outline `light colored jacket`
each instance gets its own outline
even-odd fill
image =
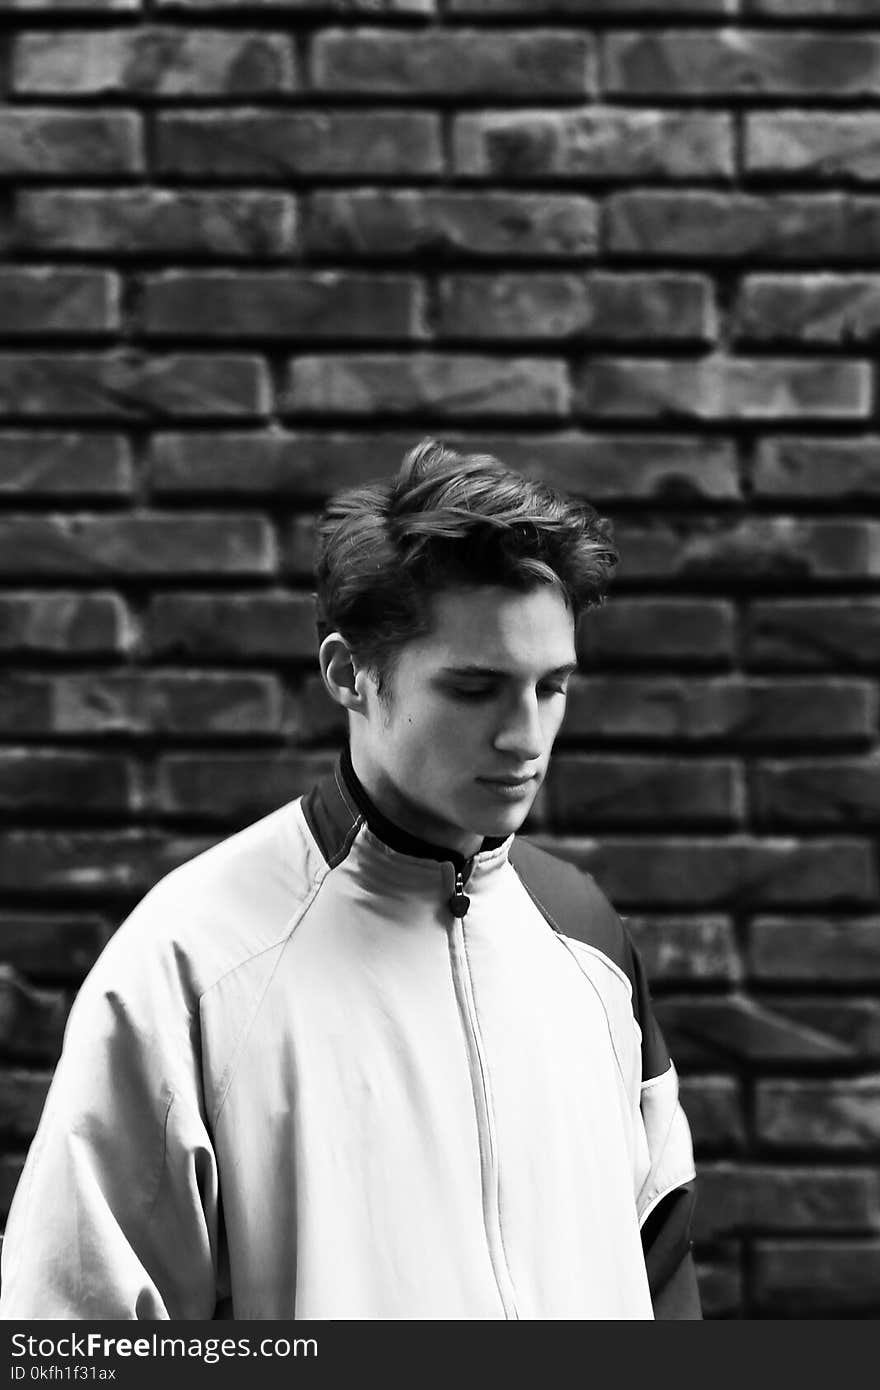
[[[511,861],[511,840],[483,849],[468,865],[466,914],[453,915],[454,863],[402,850],[375,832],[339,769],[307,798],[296,800],[169,874],[147,895],[107,945],[74,1002],[61,1058],[10,1214],[3,1253],[1,1315],[8,1319],[648,1319],[655,1315],[639,1226],[694,1175],[691,1144],[672,1065],[646,1079],[631,976],[609,950],[553,929]]]

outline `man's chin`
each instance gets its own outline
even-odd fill
[[[538,787],[530,786],[527,794],[516,796],[510,799],[492,792],[485,786],[478,783],[476,788],[470,787],[465,797],[459,801],[456,822],[459,826],[466,826],[481,839],[505,839],[519,830],[531,812],[537,795]]]
[[[532,802],[527,804],[515,805],[500,808],[488,815],[484,815],[481,819],[480,832],[484,838],[505,838],[517,832],[526,820],[531,810]]]

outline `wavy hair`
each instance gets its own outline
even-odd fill
[[[339,492],[329,500],[319,523],[316,592],[319,637],[338,630],[366,664],[381,678],[402,646],[431,630],[431,596],[458,587],[497,585],[523,592],[548,583],[558,587],[575,618],[587,608],[603,602],[618,559],[610,522],[584,501],[522,476],[491,455],[461,454],[442,442],[426,438],[406,455],[398,472],[390,478]]]

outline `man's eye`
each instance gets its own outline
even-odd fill
[[[553,695],[565,695],[567,692],[567,686],[564,684],[554,684],[550,685],[545,685],[538,687],[539,694],[546,696]]]
[[[453,686],[450,688],[451,692],[456,698],[477,700],[490,698],[494,692],[493,687],[485,685],[480,686],[468,685],[466,686]]]

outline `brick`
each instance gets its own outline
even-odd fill
[[[818,905],[859,906],[877,899],[878,883],[872,843],[866,838],[840,836],[802,840],[778,837],[761,839],[738,835],[716,839],[694,835],[687,837],[604,837],[600,840],[577,837],[536,837],[545,847],[591,872],[620,910],[630,906],[654,911],[680,907],[684,909],[805,905],[815,910]]]
[[[597,248],[598,220],[596,201],[579,195],[549,192],[545,195],[487,190],[478,192],[379,189],[314,192],[308,199],[304,241],[310,255],[372,257],[426,257],[445,260],[466,256],[545,257],[568,259],[593,256]]]
[[[615,96],[665,97],[764,97],[784,96],[855,97],[876,96],[880,90],[880,39],[861,33],[837,33],[826,31],[794,31],[750,30],[738,25],[723,29],[623,32],[607,34],[603,47],[605,91]]]
[[[130,495],[135,484],[129,443],[122,435],[40,431],[25,432],[0,432],[0,496],[26,494],[39,497],[69,496],[73,497]]]
[[[752,469],[752,488],[756,497],[804,499],[818,498],[856,503],[880,498],[880,470],[876,467],[880,450],[880,436],[863,434],[856,438],[817,438],[777,435],[760,441]]]
[[[158,115],[156,123],[156,173],[202,179],[242,178],[285,183],[293,176],[343,177],[427,176],[440,173],[443,167],[439,117],[434,114],[406,111],[261,111],[238,109],[233,113],[215,112]]]
[[[75,655],[121,654],[130,651],[135,641],[134,623],[124,600],[118,595],[106,592],[6,592],[0,594],[0,652],[21,655],[39,654],[68,656]]]
[[[880,198],[836,193],[783,194],[763,196],[719,192],[640,190],[611,194],[605,206],[607,248],[612,254],[660,257],[672,261],[697,257],[711,262],[747,259],[750,263],[817,264],[824,269],[828,261],[873,261],[880,236]]]
[[[796,599],[755,601],[746,611],[745,658],[750,665],[776,669],[793,667],[834,670],[848,668],[874,673],[880,663],[880,600],[849,598],[843,600],[820,600]]]
[[[880,982],[880,916],[875,915],[847,919],[814,917],[796,918],[765,916],[754,919],[749,926],[748,969],[753,978],[762,981],[868,984],[871,980]]]
[[[739,1318],[744,1317],[745,1299],[743,1265],[740,1242],[732,1241],[708,1250],[695,1249],[695,1267],[704,1319]]]
[[[697,820],[704,826],[734,824],[742,818],[745,798],[741,771],[733,760],[703,758],[686,761],[680,758],[607,756],[561,752],[553,759],[546,785],[550,808],[551,823],[570,832],[602,825],[667,824]]]
[[[876,704],[878,691],[870,682],[840,679],[817,681],[791,679],[783,682],[753,680],[748,683],[754,702],[747,724],[737,731],[737,736],[753,743],[772,742],[776,744],[808,740],[815,744],[849,741],[865,742],[873,738],[877,724]]]
[[[0,889],[5,893],[38,895],[42,903],[58,898],[66,911],[72,899],[125,898],[129,900],[142,896],[163,875],[216,842],[217,837],[174,836],[166,832],[127,831],[57,831],[21,830],[0,832]]]
[[[0,1157],[0,1219],[6,1220],[14,1192],[20,1178],[24,1163],[24,1155],[5,1154]]]
[[[108,672],[45,674],[13,673],[0,677],[0,724],[18,735],[50,733],[55,736],[172,735],[210,738],[227,734],[266,737],[280,732],[282,713],[281,690],[276,676],[255,673],[219,674],[151,671],[133,674]]]
[[[207,514],[182,516],[157,514],[113,515],[0,516],[0,571],[7,574],[72,575],[105,574],[109,569],[122,574],[160,575],[173,574],[271,574],[275,563],[274,537],[265,518],[253,515]]]
[[[813,183],[836,182],[843,178],[856,182],[876,182],[880,175],[880,155],[877,148],[880,137],[880,116],[870,111],[862,111],[857,114],[820,112],[755,113],[745,116],[743,166],[749,175],[767,177],[806,175]]]
[[[29,249],[73,251],[139,257],[145,254],[197,254],[244,259],[281,256],[294,251],[296,235],[295,200],[280,194],[231,190],[224,193],[135,188],[119,190],[21,190],[17,197],[16,236],[20,245]]]
[[[826,19],[861,18],[876,18],[875,0],[740,0],[744,14],[777,17],[782,19],[821,18]]]
[[[836,1040],[788,1016],[773,1003],[762,1003],[741,994],[723,997],[663,997],[656,1000],[657,1016],[669,1049],[678,1066],[685,1070],[692,1066],[768,1066],[840,1063],[844,1051]]]
[[[847,825],[853,827],[880,824],[880,755],[869,755],[861,758],[797,759],[757,762],[751,770],[751,800],[756,825]]]
[[[286,737],[300,743],[330,740],[340,743],[347,733],[348,723],[346,712],[330,697],[319,674],[311,674],[300,680],[288,694],[285,708],[284,729]]]
[[[867,680],[745,679],[738,677],[633,677],[617,676],[574,676],[569,686],[566,712],[560,739],[618,739],[651,743],[678,740],[694,743],[724,739],[749,748],[770,744],[868,742],[875,737],[877,714],[877,691]]]
[[[733,926],[729,918],[722,916],[679,917],[638,915],[627,917],[627,927],[637,947],[652,985],[674,982],[731,982],[740,980],[742,973]]]
[[[291,361],[281,408],[288,414],[319,412],[346,415],[387,413],[404,415],[428,412],[448,417],[476,415],[562,416],[566,413],[568,388],[564,361],[553,358],[493,357],[470,354],[414,353],[382,353],[305,355]]]
[[[293,11],[303,11],[322,14],[366,14],[374,18],[378,12],[391,16],[402,15],[434,15],[437,9],[437,0],[154,0],[154,8],[161,11],[211,11],[224,12],[246,9]]]
[[[872,341],[880,331],[880,276],[862,275],[767,276],[758,274],[743,281],[734,309],[732,329],[736,342],[799,342],[842,345]]]
[[[680,434],[594,434],[571,430],[552,433],[531,433],[521,436],[500,433],[476,435],[444,431],[444,437],[467,451],[494,454],[522,473],[597,502],[650,500],[666,506],[708,499],[717,502],[740,500],[741,494],[736,455],[732,441],[719,436],[692,436]]]
[[[143,0],[0,0],[0,10],[6,10],[32,12],[80,12],[87,13],[97,11],[128,12],[141,10]]]
[[[108,272],[93,270],[68,270],[56,267],[28,268],[0,268],[0,301],[3,313],[0,331],[4,337],[71,335],[100,335],[110,333],[120,328],[120,277]]]
[[[170,271],[144,278],[141,317],[143,332],[150,337],[255,338],[307,339],[312,338],[403,339],[423,336],[423,289],[416,277],[399,275],[356,275],[336,271],[244,272],[239,273]]]
[[[863,18],[876,18],[875,0],[740,0],[744,14],[776,17],[783,19],[821,18],[826,19]]]
[[[478,97],[482,100],[546,99],[553,101],[587,96],[595,90],[595,55],[591,37],[580,31],[550,30],[496,31],[456,27],[445,30],[394,32],[384,29],[326,30],[315,35],[312,47],[313,84],[318,91],[424,98]]]
[[[157,495],[192,493],[292,495],[299,499],[323,498],[333,491],[393,472],[413,441],[411,430],[374,432],[332,431],[162,433],[153,435],[149,453],[150,484]],[[519,471],[596,501],[651,499],[661,502],[697,500],[734,501],[742,496],[733,442],[724,438],[675,435],[590,435],[574,431],[520,435],[506,433],[480,434],[444,431],[444,439],[465,452],[491,453]]]
[[[665,521],[649,526],[619,524],[614,536],[622,557],[616,580],[617,584],[656,578],[708,582],[823,582],[856,578],[862,580],[880,574],[880,523],[845,519],[812,520],[793,517],[752,517],[746,520],[694,518],[675,526]]]
[[[54,1061],[60,1051],[63,1029],[68,1006],[64,995],[54,990],[37,989],[28,983],[7,966],[0,966],[0,1046],[6,1056],[16,1060],[29,1057]]]
[[[724,419],[865,418],[871,411],[871,379],[869,362],[828,358],[756,358],[728,357],[717,354],[697,360],[593,357],[574,369],[574,408],[582,414],[614,417]]]
[[[589,0],[590,16],[616,18],[626,13],[641,16],[659,13],[665,16],[682,15],[720,16],[737,13],[738,0]],[[450,13],[480,16],[516,15],[573,14],[584,17],[584,0],[447,0],[447,9]],[[855,0],[844,0],[845,4]]]
[[[111,935],[111,928],[103,918],[95,914],[75,912],[40,913],[9,909],[0,913],[0,938],[3,944],[3,958],[17,971],[36,979],[83,979]]]
[[[152,673],[135,686],[128,686],[134,701],[131,724],[132,730],[195,737],[231,734],[266,737],[280,732],[282,709],[281,694],[277,677],[262,674],[218,675]],[[87,719],[90,707],[94,709],[93,683],[88,693],[83,682],[76,692],[83,702],[70,702],[64,709],[69,718],[78,714]],[[128,713],[124,692],[118,716],[125,721]],[[71,693],[74,684],[71,678],[64,690]],[[113,694],[115,689],[107,682],[102,688]]]
[[[335,762],[334,752],[258,755],[213,753],[203,756],[183,754],[164,756],[159,763],[159,803],[162,811],[177,816],[196,816],[202,819],[252,821],[305,793]]]
[[[143,172],[145,165],[141,116],[132,112],[113,110],[84,112],[49,108],[28,107],[16,109],[7,107],[0,111],[0,175],[16,177],[27,176],[99,177],[109,175],[129,175]]]
[[[718,332],[711,282],[697,275],[619,275],[599,273],[585,276],[534,272],[526,274],[448,276],[439,281],[439,317],[437,331],[440,336],[490,340],[516,338],[557,340],[561,338],[625,341],[686,340],[711,343]]]
[[[175,354],[150,356],[72,352],[65,354],[0,354],[0,416],[41,418],[55,413],[80,419],[142,420],[213,415],[241,418],[266,414],[269,403],[269,383],[264,362],[255,357],[227,354],[220,355]]]
[[[51,678],[37,675],[20,675],[13,673],[0,676],[0,726],[10,736],[13,732],[21,738],[36,732],[45,732],[50,728],[53,716]]]
[[[719,113],[590,107],[571,112],[541,111],[470,113],[455,117],[453,133],[454,173],[471,178],[494,178],[518,183],[597,178],[617,181],[651,177],[700,179],[723,177],[733,174],[733,131],[730,117]]]
[[[141,26],[134,28],[75,30],[44,30],[21,33],[12,42],[12,89],[18,95],[100,96],[109,95],[176,97],[211,96],[268,96],[297,90],[292,43],[287,35],[238,30],[214,31],[206,29]]]
[[[51,1074],[47,1072],[36,1073],[19,1069],[5,1068],[0,1074],[0,1132],[9,1138],[28,1141],[33,1137],[40,1118],[51,1078]]]
[[[136,813],[142,809],[143,799],[137,770],[131,762],[112,755],[28,748],[5,747],[0,750],[0,809],[23,813],[76,811],[78,816],[93,813]]]
[[[759,1317],[787,1314],[790,1319],[849,1317],[875,1318],[876,1314],[876,1291],[880,1274],[880,1239],[819,1240],[801,1239],[756,1242],[753,1259],[753,1293]]]
[[[317,519],[307,514],[299,514],[290,518],[282,534],[282,568],[285,575],[298,581],[305,582],[313,576],[317,560]]]
[[[837,1151],[850,1150],[873,1150],[880,1145],[880,1082],[875,1075],[855,1078],[824,1080],[765,1080],[757,1083],[755,1097],[755,1119],[758,1137],[761,1143],[774,1148],[795,1146],[800,1149]]]
[[[862,1068],[868,1063],[875,1065],[880,1062],[880,1002],[876,997],[866,998],[836,993],[823,997],[805,997],[774,993],[773,1002],[776,1011],[817,1037],[821,1037],[836,1051],[836,1067],[854,1064]]]
[[[688,1119],[695,1147],[698,1153],[726,1148],[741,1150],[746,1143],[746,1132],[742,1086],[736,1078],[722,1075],[680,1078],[680,1099]]]
[[[726,600],[664,598],[630,599],[616,595],[610,603],[587,613],[578,628],[577,639],[579,659],[588,667],[598,664],[622,666],[671,665],[677,668],[684,664],[699,667],[726,665],[733,661],[736,641],[735,611],[732,604]]]
[[[812,1232],[862,1231],[880,1225],[880,1190],[877,1173],[826,1166],[805,1171],[799,1168],[752,1164],[713,1163],[700,1165],[699,1195],[694,1226],[694,1239],[705,1241],[731,1235],[770,1232]]]
[[[276,660],[314,659],[317,649],[314,600],[309,594],[273,593],[200,594],[185,592],[169,592],[155,595],[150,602],[146,618],[147,646],[152,655],[190,660],[213,659],[219,657],[223,660],[265,658]]]
[[[148,458],[150,484],[156,496],[205,493],[283,496],[291,495],[299,501],[326,496],[340,488],[365,482],[369,477],[386,475],[397,467],[413,441],[411,432],[370,434],[287,432],[266,433],[226,431],[222,432],[159,433],[152,436]]]

